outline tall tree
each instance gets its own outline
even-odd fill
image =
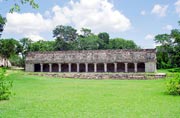
[[[98,34],[98,37],[103,40],[106,44],[109,44],[109,34],[105,32],[102,32]]]
[[[11,55],[16,55],[14,54],[18,55],[19,53],[20,51],[21,53],[21,46],[17,40],[13,39],[1,39],[0,42],[0,54],[4,59],[5,57],[6,62],[5,63],[7,64],[3,64],[8,66],[7,58],[8,59],[9,59]]]
[[[81,29],[82,37],[87,37],[91,35],[92,35],[91,29],[85,28],[83,28]]]
[[[77,38],[77,30],[70,26],[67,26],[60,25],[56,26],[56,27],[53,31],[53,37],[60,39],[61,39],[67,42],[76,40]]]
[[[180,67],[180,30],[178,29],[172,29],[170,34],[160,34],[156,35],[154,41],[160,45],[156,47],[157,51],[157,62],[158,68],[167,68],[176,67]]]

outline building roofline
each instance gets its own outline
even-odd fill
[[[128,52],[126,51],[131,52],[156,52],[156,49],[108,49],[106,50],[74,50],[60,51],[33,51],[35,52],[31,51],[33,52],[28,52],[28,54],[41,54],[56,53],[76,53],[79,52],[77,53],[86,52],[99,52],[108,51],[106,52],[111,51],[117,51]]]

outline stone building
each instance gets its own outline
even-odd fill
[[[156,72],[156,50],[154,49],[142,49],[140,50],[94,50],[72,51],[63,51],[41,52],[29,52],[26,58],[26,66],[25,70],[29,72]]]
[[[6,59],[1,57],[0,55],[0,67],[11,67],[12,66],[9,60]]]

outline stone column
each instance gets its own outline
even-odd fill
[[[107,72],[107,63],[104,63],[104,72]]]
[[[41,65],[40,72],[43,72],[43,64],[41,62],[40,67]]]
[[[61,72],[61,63],[59,63],[59,72]]]
[[[79,72],[79,63],[77,63],[77,72]]]
[[[125,63],[125,71],[127,74],[128,70],[128,63]]]
[[[49,64],[49,72],[52,72],[52,64]]]
[[[85,63],[85,72],[88,72],[88,63]]]
[[[97,72],[97,65],[98,64],[94,63],[94,72]]]
[[[69,70],[70,73],[71,71],[71,63],[68,64]]]
[[[114,63],[114,72],[117,72],[117,63]]]
[[[134,72],[137,72],[137,63],[134,63]]]

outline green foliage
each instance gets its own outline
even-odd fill
[[[6,18],[1,16],[1,13],[0,16],[0,25],[4,25],[6,22]]]
[[[19,12],[20,10],[20,5],[29,4],[32,8],[37,9],[39,7],[37,3],[33,0],[18,0],[14,1],[14,3],[10,9],[10,12],[13,13],[14,11]],[[7,1],[9,0],[5,0]]]
[[[98,34],[98,37],[103,40],[105,44],[109,44],[109,39],[110,41],[109,36],[109,34],[105,32],[102,32]]]
[[[13,66],[24,67],[25,63],[23,58],[22,58],[18,55],[11,55],[9,59],[9,60]]]
[[[174,95],[180,95],[180,74],[174,74],[174,77],[170,79],[167,83],[167,89],[169,94]]]
[[[157,51],[157,66],[158,68],[162,68],[166,69],[167,68],[171,68],[180,67],[180,33],[179,29],[173,29],[170,34],[159,34],[156,36],[155,37],[154,41],[158,44],[159,44],[161,45],[156,47]]]
[[[79,38],[78,41],[79,44],[78,49],[81,50],[94,50],[98,49],[99,45],[98,41],[98,37],[94,35],[91,35],[83,38]]]
[[[4,26],[6,22],[6,18],[2,17],[0,13],[0,38],[1,36],[1,35],[4,29]]]
[[[81,31],[82,35],[80,36],[84,37],[87,37],[94,34],[91,33],[91,30],[87,28],[82,28]]]
[[[139,47],[131,40],[127,40],[120,38],[114,38],[116,39],[111,39],[109,43],[109,49],[138,49]]]
[[[33,51],[42,51],[40,52],[47,51],[53,51],[54,50],[54,46],[55,42],[53,41],[45,41],[42,40],[35,42],[31,44],[30,45],[30,49],[28,50]]]
[[[10,98],[12,85],[12,81],[7,80],[5,76],[6,70],[4,68],[0,68],[0,100],[8,100]]]
[[[13,39],[1,39],[0,42],[0,53],[4,58],[8,58],[12,55],[17,54],[19,54],[19,51],[20,53],[22,49],[20,44],[17,40]]]
[[[61,39],[67,42],[76,40],[77,38],[77,30],[70,26],[67,26],[60,25],[56,26],[56,27],[53,31],[53,37]]]

